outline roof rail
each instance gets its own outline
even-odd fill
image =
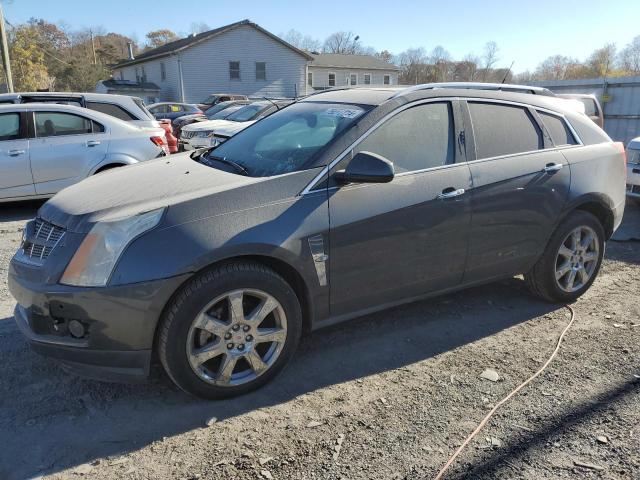
[[[507,84],[492,83],[470,82],[446,82],[444,83],[433,83],[421,84],[408,87],[398,92],[393,98],[400,96],[406,95],[412,92],[433,89],[468,89],[481,90],[504,91],[519,93],[525,93],[549,96],[555,96],[555,94],[546,88],[534,86]]]

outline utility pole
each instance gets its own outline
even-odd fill
[[[8,44],[6,34],[5,24],[2,6],[0,2],[0,41],[2,45],[1,53],[6,75],[7,88],[9,93],[14,93],[13,84],[9,54]]]
[[[95,65],[97,64],[97,60],[95,47],[94,38],[92,30],[90,30],[91,45],[92,49],[93,57],[93,64]]]

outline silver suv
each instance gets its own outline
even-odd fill
[[[17,103],[48,103],[67,104],[86,108],[110,115],[140,127],[148,127],[157,128],[161,125],[146,108],[141,98],[123,95],[91,93],[53,92],[23,92],[21,93],[14,93],[0,94],[0,104]]]

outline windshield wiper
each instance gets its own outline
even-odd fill
[[[246,176],[250,176],[249,172],[246,167],[238,163],[231,160],[226,159],[226,157],[221,157],[210,155],[203,154],[203,158],[214,160],[231,166],[237,171]]]

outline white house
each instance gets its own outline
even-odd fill
[[[248,20],[243,20],[229,25],[174,41],[154,49],[148,50],[113,67],[113,79],[125,83],[156,84],[159,88],[159,98],[163,101],[201,102],[211,93],[243,94],[248,96],[291,97],[301,96],[319,89],[350,84],[397,84],[398,72],[396,67],[371,56],[320,54],[311,54],[295,47]]]

